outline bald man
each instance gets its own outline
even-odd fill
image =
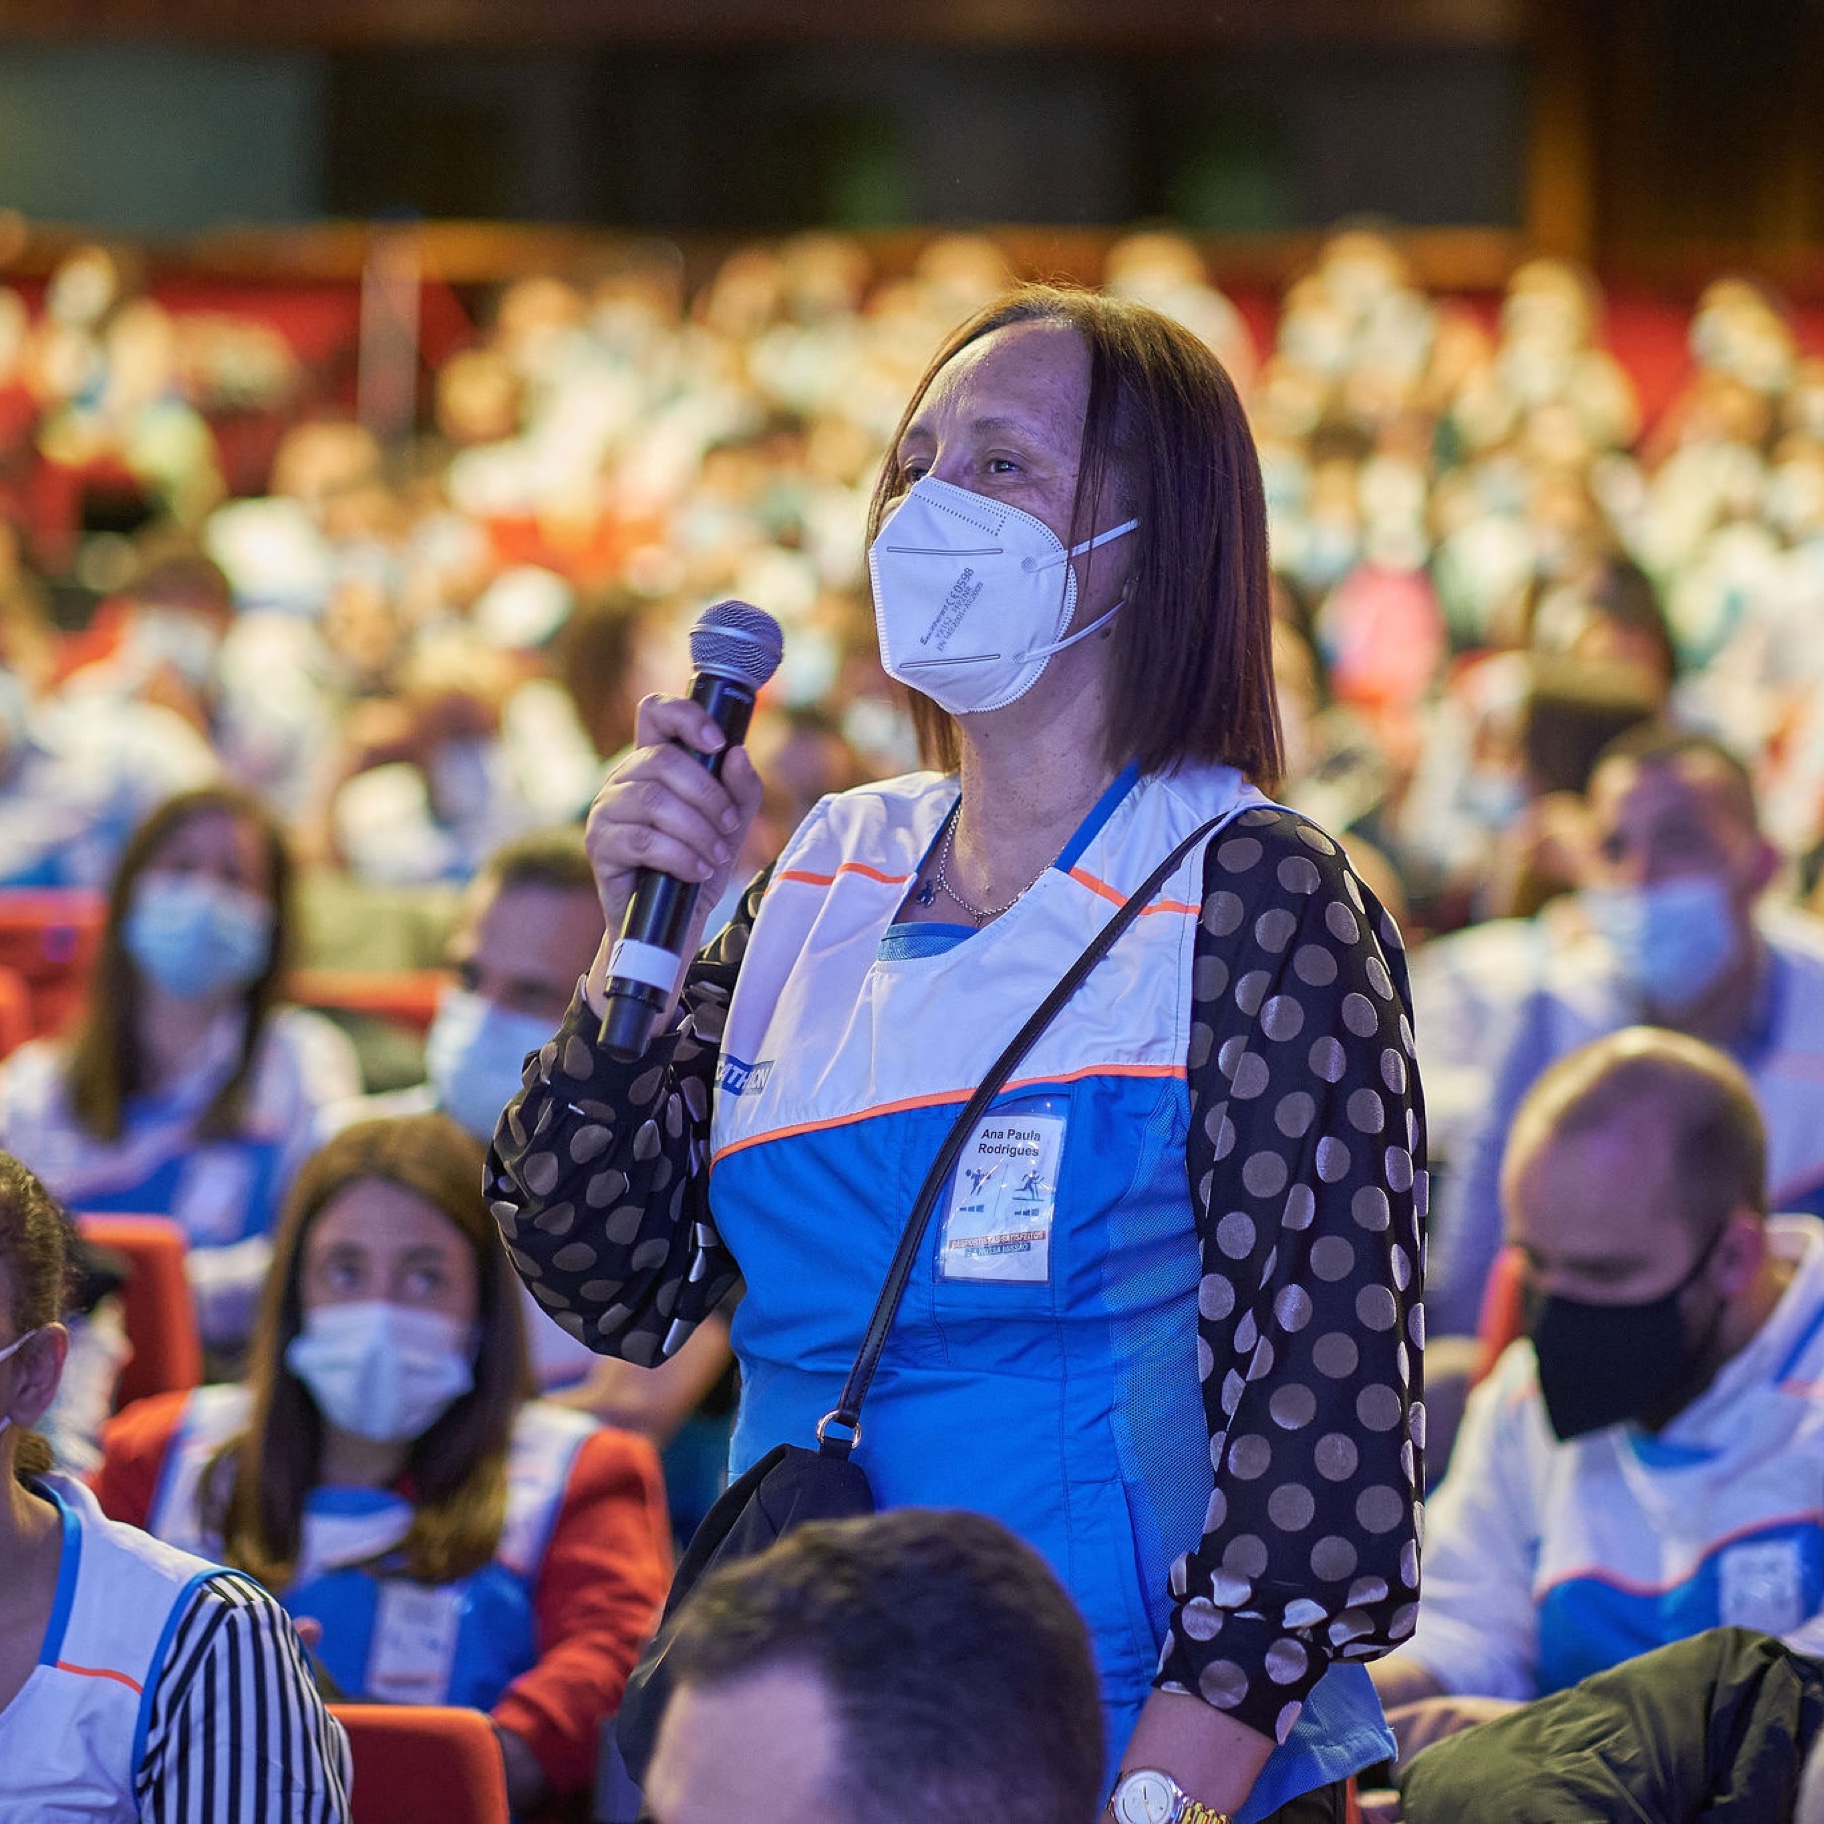
[[[1801,913],[1772,911],[1761,902],[1780,860],[1760,829],[1751,781],[1738,758],[1708,738],[1649,726],[1612,742],[1592,775],[1577,898],[1589,936],[1557,946],[1516,1020],[1495,1074],[1491,1104],[1456,1182],[1444,1181],[1434,1211],[1427,1285],[1428,1322],[1434,1335],[1474,1332],[1488,1275],[1501,1243],[1500,1168],[1515,1113],[1528,1089],[1553,1060],[1604,1034],[1640,1021],[1684,1033],[1725,1050],[1751,1079],[1766,1129],[1769,1180],[1774,1207],[1824,1212],[1824,924]]]
[[[1502,1171],[1509,1239],[1524,1255],[1529,1335],[1513,1344],[1471,1398],[1446,1479],[1426,1518],[1423,1598],[1413,1639],[1370,1670],[1407,1754],[1442,1727],[1420,1700],[1450,1699],[1443,1726],[1461,1726],[1708,1627],[1742,1626],[1816,1645],[1824,1623],[1824,1224],[1809,1216],[1766,1215],[1763,1122],[1748,1078],[1723,1052],[1684,1035],[1637,1025],[1593,1043],[1548,1068],[1518,1111]]]

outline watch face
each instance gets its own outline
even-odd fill
[[[1117,1788],[1114,1808],[1119,1824],[1171,1824],[1177,1808],[1177,1788],[1167,1775],[1153,1770],[1140,1770],[1126,1776]]]

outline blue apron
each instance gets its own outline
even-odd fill
[[[1198,853],[1117,945],[1036,1047],[980,1128],[934,1218],[866,1407],[857,1454],[882,1506],[964,1507],[996,1516],[1044,1555],[1084,1613],[1097,1651],[1111,1766],[1150,1692],[1169,1623],[1171,1564],[1202,1538],[1214,1485],[1197,1363],[1198,1241],[1186,1172],[1188,1007],[1202,868]],[[744,1384],[730,1467],[736,1474],[779,1441],[811,1443],[818,1418],[832,1408],[923,1175],[971,1088],[1113,908],[1177,842],[1212,815],[1263,801],[1225,768],[1115,784],[1059,862],[1001,919],[942,951],[881,940],[955,797],[955,782],[921,776],[825,801],[783,856],[747,948],[727,1024],[712,1126],[711,1208],[749,1288],[732,1326]],[[1364,1668],[1329,1669],[1261,1776],[1237,1824],[1392,1754],[1394,1747]],[[1006,1178],[997,1216],[975,1191]]]

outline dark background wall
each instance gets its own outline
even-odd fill
[[[237,220],[272,224],[392,213],[713,233],[830,225],[995,222],[1093,226],[1159,217],[1217,235],[1297,230],[1366,212],[1400,223],[1517,231],[1525,242],[1647,272],[1729,250],[1824,289],[1824,0],[925,0],[918,9],[836,0],[10,0],[0,21],[0,202],[42,218],[168,236]]]

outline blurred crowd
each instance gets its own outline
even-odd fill
[[[226,401],[282,401],[294,377],[273,332],[169,313],[100,249],[70,256],[34,313],[0,292],[0,480],[9,514],[0,562],[0,738],[7,775],[0,882],[100,885],[135,818],[167,791],[225,773],[284,816],[302,861],[385,886],[465,880],[499,840],[575,817],[629,733],[638,696],[686,675],[682,635],[702,603],[732,594],[763,605],[787,626],[787,661],[768,703],[774,718],[829,733],[819,764],[880,774],[910,763],[909,726],[875,661],[862,549],[867,496],[898,409],[945,330],[1010,280],[1006,256],[985,238],[936,238],[905,277],[878,277],[858,242],[819,234],[734,252],[692,298],[673,259],[646,252],[586,286],[541,276],[506,286],[477,336],[439,369],[425,434],[387,448],[351,419],[314,414],[280,439],[264,496],[227,499],[214,430]],[[1182,319],[1215,347],[1247,395],[1265,470],[1283,621],[1280,666],[1295,803],[1375,844],[1427,930],[1526,907],[1534,864],[1551,865],[1548,792],[1576,768],[1567,721],[1644,702],[1724,737],[1753,764],[1773,834],[1797,858],[1824,835],[1824,749],[1813,604],[1824,583],[1824,361],[1802,355],[1776,299],[1745,279],[1716,282],[1692,311],[1689,376],[1671,407],[1645,426],[1626,370],[1605,345],[1601,290],[1568,264],[1536,259],[1516,271],[1499,306],[1425,295],[1388,239],[1350,231],[1288,288],[1267,350],[1182,238],[1138,233],[1110,248],[1103,282]]]
[[[111,892],[89,1005],[73,1037],[39,1036],[0,1067],[0,1140],[75,1208],[177,1215],[212,1370],[270,1385],[278,1350],[311,1330],[293,1295],[277,1342],[258,1314],[272,1274],[307,1287],[316,1204],[273,1240],[286,1191],[316,1149],[369,1116],[454,1121],[479,1143],[594,952],[601,924],[576,830],[648,692],[682,686],[694,616],[731,595],[776,615],[787,644],[749,741],[769,795],[740,878],[769,862],[819,796],[917,764],[908,711],[878,665],[864,554],[868,499],[899,412],[947,331],[1013,279],[1005,250],[983,236],[935,237],[905,275],[881,275],[859,242],[824,233],[735,251],[692,296],[675,257],[640,249],[586,284],[548,275],[505,285],[473,338],[435,372],[420,434],[386,445],[348,414],[300,413],[279,438],[263,495],[230,495],[220,427],[234,409],[286,410],[297,358],[259,325],[172,315],[117,254],[73,253],[34,304],[0,288],[0,889]],[[1531,259],[1496,300],[1429,296],[1390,239],[1344,231],[1285,292],[1267,346],[1188,240],[1154,231],[1116,241],[1100,281],[1179,319],[1219,354],[1247,401],[1267,487],[1287,775],[1277,796],[1331,830],[1408,932],[1444,1245],[1433,1330],[1474,1330],[1501,1235],[1494,1183],[1515,1106],[1557,1055],[1641,1016],[1732,1052],[1762,1100],[1781,1208],[1824,1198],[1824,942],[1808,916],[1824,850],[1824,358],[1805,353],[1779,298],[1748,278],[1716,281],[1691,308],[1687,376],[1650,423],[1606,334],[1601,287],[1568,263]],[[663,1398],[589,1373],[587,1357],[528,1304],[536,1378],[579,1410],[679,1447],[693,1411],[727,1414],[726,1331],[715,1328]],[[452,967],[422,1059],[282,1004],[287,961],[328,967]],[[122,1338],[108,1327],[105,1273],[51,1429],[71,1466],[91,1467]],[[592,1686],[562,1729],[508,1716],[535,1761],[516,1790],[545,1795],[585,1778]],[[638,1538],[637,1599],[663,1585],[655,1474],[636,1462],[618,1499]],[[694,1460],[667,1459],[681,1530],[715,1489],[715,1429]],[[1566,967],[1583,956],[1620,998],[1576,1025]],[[1664,878],[1723,884],[1672,909],[1641,896]],[[394,1181],[460,1228],[475,1212],[396,1173]],[[626,1673],[620,1648],[594,1673],[604,1690]],[[174,1450],[168,1413],[141,1454]],[[135,1490],[131,1455],[101,1485]],[[372,1099],[428,1078],[418,1102]],[[145,1520],[151,1477],[124,1509]]]

